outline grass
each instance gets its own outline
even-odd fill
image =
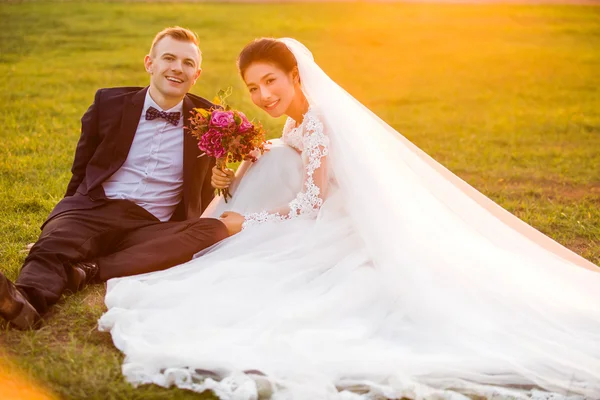
[[[221,88],[232,85],[235,91],[231,103],[263,121],[274,137],[281,129],[283,120],[274,121],[253,107],[236,73],[234,60],[245,43],[257,36],[293,36],[311,48],[321,66],[341,85],[420,147],[495,201],[541,231],[595,263],[600,263],[600,73],[600,7],[574,6],[386,4],[207,4],[25,2],[0,4],[0,156],[0,269],[14,280],[24,258],[23,247],[37,238],[39,226],[64,193],[79,131],[79,119],[100,87],[148,84],[141,63],[154,33],[166,26],[178,24],[194,29],[200,36],[204,54],[203,75],[193,92],[210,98]],[[212,397],[156,387],[131,388],[120,376],[121,354],[113,347],[109,336],[96,331],[96,321],[103,311],[103,287],[92,287],[59,303],[41,331],[22,333],[0,328],[0,348],[22,374],[58,397],[73,399],[171,399]]]

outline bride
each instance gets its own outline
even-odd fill
[[[110,280],[106,297],[108,311],[99,321],[100,330],[111,332],[115,346],[125,354],[123,374],[134,385],[150,383],[199,391],[212,390],[220,399],[464,399],[475,397],[502,399],[600,399],[600,275],[597,267],[514,217],[427,156],[332,81],[315,62],[310,51],[295,39],[256,39],[242,50],[237,64],[254,103],[274,117],[288,115],[282,137],[256,163],[241,165],[232,186],[233,198],[227,203],[217,197],[203,216],[221,217],[236,233],[187,263],[162,272]]]

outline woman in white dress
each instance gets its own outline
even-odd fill
[[[273,116],[288,115],[283,135],[255,164],[241,165],[232,188],[233,198],[226,204],[218,197],[204,215],[220,216],[242,230],[187,263],[163,272],[110,280],[106,300],[108,311],[99,321],[100,329],[111,332],[115,344],[125,355],[123,373],[132,384],[153,383],[199,391],[212,390],[220,399],[400,399],[462,399],[474,396],[502,399],[600,399],[600,276],[598,268],[508,213],[434,161],[345,92],[318,67],[308,49],[293,39],[259,39],[247,45],[237,63],[254,103]]]

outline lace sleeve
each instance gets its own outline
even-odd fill
[[[328,153],[328,139],[325,133],[323,123],[315,116],[307,114],[302,142],[303,147],[302,154],[305,172],[303,188],[288,205],[279,209],[245,215],[245,221],[242,228],[266,222],[286,220],[302,216],[316,216],[322,204],[327,188],[327,165],[326,160]]]

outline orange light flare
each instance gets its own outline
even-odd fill
[[[39,387],[7,358],[0,350],[0,399],[7,400],[55,400],[58,398],[52,395],[46,390]]]

